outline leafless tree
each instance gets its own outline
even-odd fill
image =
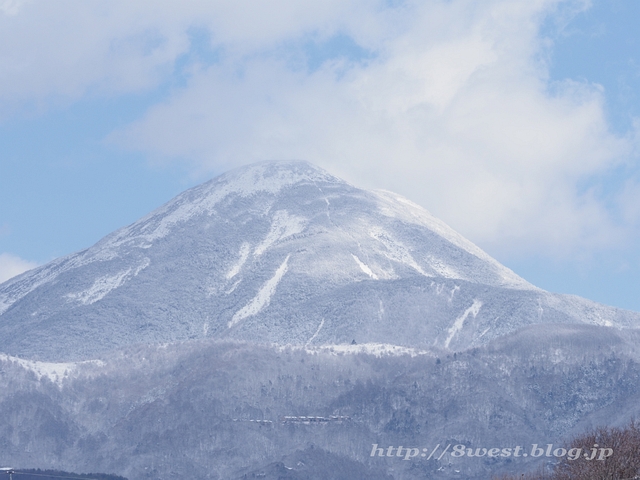
[[[547,475],[540,473],[493,477],[497,480],[627,480],[640,479],[640,424],[633,420],[625,428],[601,427],[573,439],[566,447],[567,451],[579,452],[579,457],[574,456],[573,460],[567,455],[555,466],[553,472]]]

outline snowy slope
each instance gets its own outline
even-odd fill
[[[554,295],[534,287],[420,207],[392,192],[361,190],[306,162],[268,162],[237,169],[189,190],[133,224],[116,231],[88,249],[44,265],[0,285],[0,334],[6,354],[42,361],[79,361],[128,344],[147,344],[208,337],[309,346],[361,343],[396,345],[409,348],[437,347],[458,350],[483,344],[528,325],[543,323],[582,323],[622,328],[640,326],[640,314],[607,307],[575,297]]]
[[[504,447],[559,444],[595,425],[622,425],[640,413],[640,332],[622,332],[610,328],[581,325],[553,326],[534,325],[479,348],[454,354],[437,348],[426,351],[371,345],[306,348],[291,348],[206,340],[162,346],[133,347],[106,355],[103,362],[46,365],[0,356],[0,439],[0,464],[116,473],[134,480],[188,478],[225,480],[249,478],[326,480],[423,479],[488,480],[506,470],[517,477],[550,459],[546,458],[458,458],[448,454],[439,460],[371,457],[372,444],[432,448],[439,444]],[[314,461],[314,455],[322,455],[322,469]],[[309,417],[326,419],[321,422],[309,422]],[[280,471],[269,468],[280,462]]]

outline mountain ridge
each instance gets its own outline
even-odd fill
[[[483,344],[527,325],[538,323],[586,323],[622,327],[640,326],[640,314],[596,304],[587,300],[548,293],[528,283],[418,205],[392,192],[362,190],[306,162],[264,162],[235,169],[186,191],[139,220],[112,233],[89,248],[54,261],[0,284],[0,332],[5,340],[6,354],[38,360],[87,360],[109,350],[136,343],[159,343],[206,337],[284,344],[388,343],[410,348],[444,347],[458,350]]]

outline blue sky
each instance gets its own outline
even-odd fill
[[[555,292],[572,293],[620,307],[640,310],[640,199],[638,147],[640,108],[640,34],[636,33],[640,1],[448,1],[398,2],[330,1],[216,2],[105,2],[0,0],[0,279],[86,247],[117,228],[130,223],[187,188],[234,167],[265,159],[305,158],[362,187],[395,190],[427,208],[532,283]]]

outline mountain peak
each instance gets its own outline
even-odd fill
[[[261,191],[276,193],[283,188],[302,182],[331,182],[346,183],[341,179],[330,174],[324,170],[306,161],[264,161],[240,167],[223,174],[207,183],[211,183],[217,187],[228,184],[229,191],[245,196]]]
[[[158,209],[128,227],[124,228],[105,238],[107,243],[98,243],[102,247],[116,247],[135,238],[147,244],[167,235],[173,226],[183,223],[196,216],[203,215],[212,215],[221,202],[230,201],[230,197],[248,198],[260,194],[272,197],[278,194],[284,189],[297,185],[317,185],[318,183],[349,184],[307,161],[265,161],[237,168],[182,193]]]
[[[533,287],[421,207],[394,193],[359,189],[306,162],[265,162],[238,168],[188,190],[136,222],[113,233],[86,250],[44,265],[0,285],[0,333],[8,354],[30,359],[88,359],[106,350],[134,343],[159,343],[205,337],[312,346],[348,343],[376,343],[415,347],[463,348],[478,345],[532,323],[573,321],[622,325],[629,320],[612,309],[583,308],[588,314],[573,319],[574,303]]]

